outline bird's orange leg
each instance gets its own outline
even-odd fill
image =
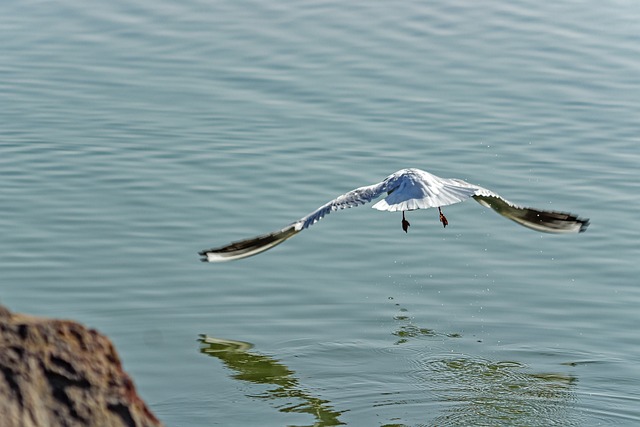
[[[402,221],[402,228],[405,232],[406,234],[408,231],[408,227],[409,229],[410,224],[405,218],[404,211],[401,213],[403,214]]]
[[[446,228],[447,224],[448,226],[448,221],[447,219],[442,212],[440,207],[438,207],[439,212],[439,216],[440,222],[444,225],[442,226]]]

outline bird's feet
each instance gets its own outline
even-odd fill
[[[404,212],[403,210],[402,224],[402,228],[405,232],[406,234],[408,231],[408,227],[409,229],[410,224],[405,218]]]
[[[447,224],[448,226],[448,221],[447,219],[442,212],[439,206],[438,208],[439,212],[439,216],[440,222],[444,225],[442,226],[446,228]]]

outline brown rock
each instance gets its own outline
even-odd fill
[[[55,427],[96,426],[103,427],[162,426],[161,422],[157,420],[137,393],[130,377],[124,372],[115,348],[109,339],[93,329],[88,329],[75,321],[47,319],[12,313],[0,305],[0,425],[4,427]]]

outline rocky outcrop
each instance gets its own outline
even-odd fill
[[[124,372],[118,355],[110,340],[95,330],[87,328],[73,321],[40,318],[14,313],[0,305],[0,425],[4,427],[53,427],[98,426],[103,427],[162,426],[137,394],[131,378]]]

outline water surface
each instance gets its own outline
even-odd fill
[[[401,4],[308,1],[290,2],[69,2],[6,1],[0,7],[0,209],[0,301],[12,310],[75,319],[112,337],[143,398],[168,426],[388,425],[637,425],[640,420],[638,320],[640,231],[637,225],[640,153],[640,9],[633,2],[545,3],[531,2],[405,2]],[[241,262],[213,265],[198,262],[197,250],[280,228],[347,190],[376,182],[406,166],[479,184],[521,204],[570,211],[592,219],[588,232],[573,236],[551,236],[524,229],[471,201],[445,209],[450,225],[443,229],[434,210],[410,212],[410,233],[400,230],[400,216],[362,207],[335,213],[276,249]]]

